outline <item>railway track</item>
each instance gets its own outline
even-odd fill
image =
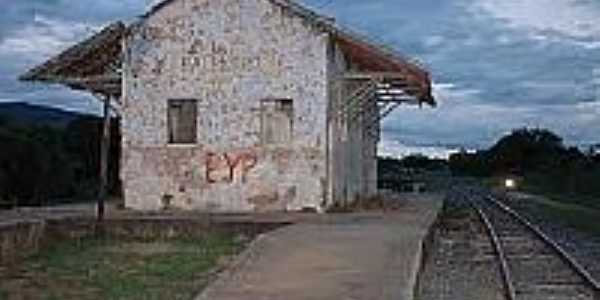
[[[540,206],[529,198],[536,196],[525,195],[515,196],[504,195],[495,199],[507,205],[535,224],[540,228],[578,261],[596,280],[600,280],[600,236],[578,230],[558,222],[554,222],[539,213]]]
[[[507,299],[512,300],[600,300],[600,284],[560,246],[538,228],[514,210],[490,196],[486,196],[482,201],[470,201],[484,224],[494,247],[499,263]]]

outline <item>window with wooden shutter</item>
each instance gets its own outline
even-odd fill
[[[264,144],[280,144],[290,142],[292,141],[293,131],[293,122],[294,116],[293,101],[290,99],[266,99],[261,102],[261,142]]]
[[[197,101],[192,99],[173,99],[168,101],[168,136],[170,144],[195,144],[197,141]]]

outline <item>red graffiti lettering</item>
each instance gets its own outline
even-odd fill
[[[218,155],[210,152],[206,154],[206,159],[205,163],[206,167],[206,181],[211,184],[218,182],[216,181],[218,180],[212,178],[212,175],[214,171],[218,170],[218,166],[214,163],[215,158],[218,158]]]
[[[256,167],[258,160],[255,154],[250,152],[234,153],[224,153],[220,155],[210,152],[206,154],[206,179],[209,184],[220,183],[218,182],[233,183],[238,176],[243,184],[247,181],[247,176],[252,169]],[[227,175],[223,175],[226,171]]]
[[[230,183],[234,181],[235,170],[239,162],[240,158],[240,156],[231,155],[224,152],[223,157],[224,157],[228,167],[229,167],[229,175],[228,182]]]
[[[241,158],[242,167],[241,165],[242,173],[242,181],[244,184],[247,180],[247,176],[250,171],[257,165],[258,161],[257,157],[254,155],[246,154],[242,155]]]

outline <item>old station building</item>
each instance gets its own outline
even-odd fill
[[[22,80],[57,83],[92,92],[106,103],[112,114],[119,116],[122,133],[120,170],[126,207],[142,210],[156,210],[170,207],[218,212],[323,209],[335,203],[343,203],[376,194],[376,156],[381,120],[400,104],[434,104],[429,76],[425,70],[385,47],[338,26],[332,21],[288,0],[169,0],[161,3],[131,24],[116,23],[106,27],[97,34],[23,75]]]

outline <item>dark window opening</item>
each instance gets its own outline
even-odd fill
[[[176,100],[169,100],[168,105],[168,136],[170,144],[195,144],[197,141],[197,101],[192,99],[178,99]]]

